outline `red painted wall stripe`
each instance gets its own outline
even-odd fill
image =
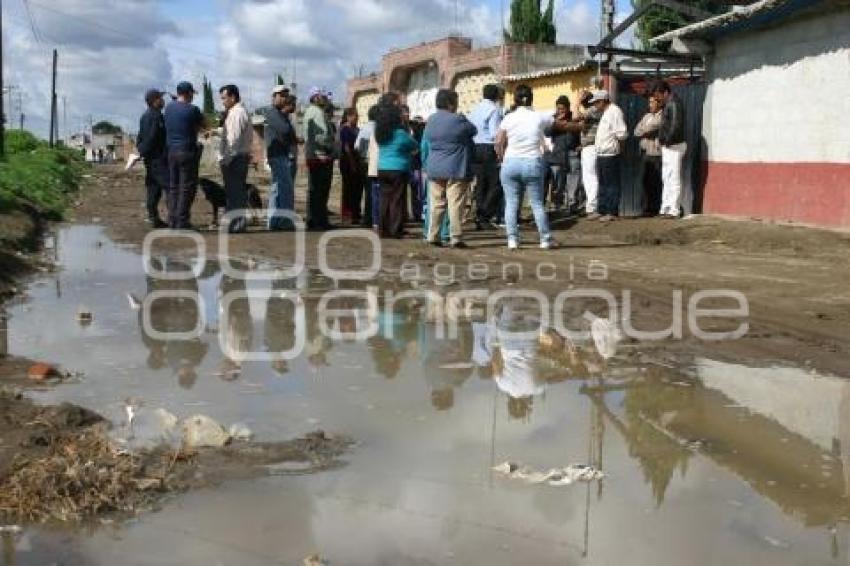
[[[733,163],[712,161],[707,164],[703,206],[703,212],[736,216],[751,216],[782,221],[794,221],[832,227],[850,227],[850,164],[828,163]]]

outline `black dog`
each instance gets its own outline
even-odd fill
[[[219,208],[226,208],[226,194],[223,186],[216,182],[206,178],[199,178],[199,187],[203,193],[205,198],[212,208],[213,222],[214,227],[218,225],[218,216]],[[248,208],[252,214],[264,208],[263,202],[258,189],[255,185],[250,183],[245,185],[248,196]]]

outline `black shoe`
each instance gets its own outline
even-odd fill
[[[442,241],[427,241],[427,244],[433,247],[439,248],[443,248],[444,246]]]
[[[453,249],[468,249],[469,246],[464,242],[462,241],[458,241],[460,242],[451,243],[450,246]]]

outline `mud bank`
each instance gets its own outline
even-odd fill
[[[236,441],[221,448],[172,448],[164,446],[130,452],[119,445],[108,434],[110,423],[97,413],[69,403],[53,406],[38,406],[17,393],[0,389],[0,523],[82,522],[108,518],[127,518],[152,509],[166,498],[187,490],[216,485],[228,480],[257,478],[270,475],[310,473],[340,465],[339,458],[351,443],[347,439],[331,437],[320,430],[290,441],[258,443]]]

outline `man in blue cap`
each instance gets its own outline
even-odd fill
[[[166,133],[162,110],[164,106],[163,91],[156,89],[149,89],[145,94],[146,112],[141,116],[137,141],[138,154],[143,158],[146,170],[145,178],[147,221],[153,228],[163,228],[168,225],[160,219],[159,206],[163,193],[168,191],[170,182],[166,145]]]
[[[205,122],[200,110],[192,102],[196,92],[191,83],[183,81],[176,86],[177,98],[166,107],[164,114],[170,183],[168,194],[169,227],[173,229],[192,229],[190,222],[191,207],[194,200],[198,174],[198,135]]]

